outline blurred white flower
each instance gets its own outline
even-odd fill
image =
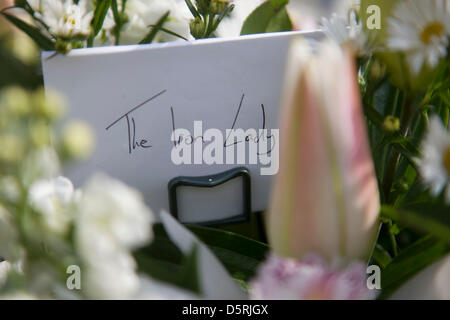
[[[413,0],[409,1],[402,1],[394,9],[393,16],[388,19],[389,27],[389,32],[388,45],[389,49],[403,51],[407,52],[409,64],[413,72],[418,75],[425,63],[432,68],[437,66],[441,57],[447,56],[447,47],[449,44],[448,36],[450,35],[450,14],[445,9],[445,0],[431,0],[427,1],[419,0]]]
[[[137,272],[137,265],[131,254],[127,251],[117,248],[112,252],[99,251],[98,249],[102,250],[107,248],[97,248],[92,248],[92,256],[82,269],[82,289],[88,298],[101,299],[129,299],[135,296],[139,290],[140,286],[140,280]],[[93,255],[94,253],[98,254],[95,261]]]
[[[41,3],[47,1],[45,0],[27,0],[28,4],[30,5],[32,9],[36,11],[40,11],[42,8]]]
[[[152,238],[151,224],[153,220],[153,214],[146,206],[139,192],[118,181],[103,175],[99,174],[92,177],[83,190],[76,216],[76,248],[83,261],[85,270],[83,280],[87,295],[92,298],[109,298],[113,299],[128,298],[135,294],[139,288],[139,278],[136,272],[136,263],[129,251],[150,242]]]
[[[120,44],[135,44],[140,42],[151,29],[149,26],[156,23],[167,11],[171,11],[169,17],[163,27],[184,37],[189,37],[189,22],[191,14],[184,1],[176,0],[166,0],[162,1],[156,0],[128,0],[126,3],[125,12],[128,17],[129,21],[125,24],[121,33]],[[180,40],[179,38],[168,34],[164,32],[158,32],[155,41],[162,42]]]
[[[343,16],[333,13],[330,19],[322,17],[322,31],[330,38],[336,42],[341,45],[350,45],[354,52],[361,54],[365,54],[367,50],[366,45],[367,38],[363,30],[361,21],[358,22],[356,14],[353,10],[349,15],[351,16],[347,19]]]
[[[29,195],[29,202],[43,217],[43,222],[47,230],[59,235],[65,234],[68,230],[71,220],[71,216],[68,209],[75,199],[76,195],[72,182],[68,179],[62,176],[52,179],[39,180],[35,182],[30,186]]]
[[[90,156],[95,145],[95,135],[92,130],[90,126],[86,123],[82,121],[77,120],[73,120],[66,125],[62,133],[62,144],[64,149],[68,156],[73,158],[82,160],[86,159]]]
[[[339,15],[346,15],[350,8],[354,8],[359,6],[360,2],[359,0],[290,0],[290,1],[287,7],[295,28],[302,30],[315,29],[319,28],[320,18],[324,16],[330,16],[334,11]]]
[[[10,263],[7,261],[2,261],[0,257],[0,288],[3,286],[7,279],[9,271],[10,271],[11,267]]]
[[[6,200],[7,201],[14,202],[18,200],[21,194],[20,186],[18,181],[17,180],[14,176],[5,176],[0,178],[0,197]]]
[[[69,293],[64,294],[63,290],[68,291],[66,284],[62,281],[58,274],[58,269],[54,264],[44,259],[33,259],[33,261],[26,261],[26,285],[27,291],[40,299],[58,299],[69,298]],[[76,293],[75,289],[72,293]]]
[[[90,24],[93,17],[93,12],[88,12],[86,8],[86,0],[80,0],[77,5],[71,0],[43,0],[39,5],[42,10],[43,11],[35,13],[38,18],[42,19],[45,24],[49,27],[49,32],[55,36],[64,39],[68,39],[81,36],[85,37],[89,35],[91,31]],[[37,10],[37,4],[34,4],[34,5]]]
[[[265,263],[261,266],[256,278],[250,284],[250,295],[252,299],[289,300],[355,300],[374,299],[376,292],[367,288],[366,279],[366,269],[364,264],[360,263],[354,263],[344,270],[340,271],[335,270],[329,267],[317,256],[310,256],[306,258],[301,262],[293,259],[281,258],[275,255],[271,255]]]
[[[153,221],[153,215],[150,209],[146,206],[140,193],[136,190],[119,181],[98,173],[90,179],[83,191],[80,201],[79,226],[81,228],[85,227],[94,229],[100,234],[105,234],[109,235],[117,241],[120,246],[129,249],[134,249],[151,241],[152,237],[151,224]]]
[[[138,293],[132,298],[135,300],[195,300],[200,298],[192,293],[183,289],[174,286],[151,278],[146,275],[140,275],[140,288]]]
[[[431,193],[436,196],[440,194],[445,187],[447,186],[445,197],[447,202],[450,202],[450,133],[443,125],[441,120],[437,116],[433,116],[430,121],[429,129],[422,144],[422,158],[418,161],[419,165],[419,170],[423,179],[425,184],[431,188]]]
[[[27,186],[31,185],[35,181],[42,179],[48,179],[57,177],[60,174],[61,168],[58,155],[54,149],[50,147],[45,147],[34,151],[23,161],[22,168],[21,176],[23,183]]]
[[[0,288],[6,283],[9,273],[12,272],[23,275],[23,260],[17,260],[16,262],[12,263],[11,262],[6,260],[2,261],[2,259],[0,256]],[[0,299],[1,301],[1,296]]]
[[[38,298],[34,295],[30,293],[25,291],[18,290],[4,295],[0,295],[0,300],[37,300]]]

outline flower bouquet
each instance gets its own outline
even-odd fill
[[[446,0],[371,0],[330,2],[325,8],[316,1],[250,0],[18,0],[0,2],[0,251],[0,298],[5,299],[318,299],[450,299],[450,134],[448,130],[450,106],[450,2]],[[262,235],[247,237],[252,226],[230,229],[181,224],[167,212],[153,212],[145,203],[140,192],[105,174],[95,174],[78,189],[64,175],[64,165],[89,159],[96,138],[88,124],[77,120],[58,125],[66,110],[65,98],[56,92],[43,91],[37,52],[41,49],[64,55],[77,48],[178,41],[311,29],[321,30],[325,36],[312,46],[301,39],[293,40],[289,50],[280,111],[280,169],[274,180],[267,212],[262,214],[265,228]]]

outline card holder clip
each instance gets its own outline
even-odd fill
[[[230,170],[211,175],[203,176],[179,176],[172,179],[168,182],[169,199],[170,213],[178,220],[179,211],[177,199],[177,188],[184,186],[202,188],[213,188],[234,179],[241,177],[242,181],[243,208],[242,213],[229,218],[195,223],[196,225],[211,226],[219,226],[229,224],[246,222],[250,220],[251,208],[251,177],[249,171],[246,167],[237,167]]]

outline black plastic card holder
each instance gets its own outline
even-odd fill
[[[251,206],[251,179],[249,171],[246,167],[238,167],[216,174],[204,176],[191,177],[189,176],[181,176],[173,178],[168,184],[169,198],[170,213],[178,220],[179,211],[177,199],[177,188],[184,186],[203,188],[212,188],[220,185],[237,178],[242,178],[243,209],[241,214],[225,219],[206,221],[205,222],[195,223],[196,225],[211,226],[221,226],[229,224],[248,222],[250,219],[250,215],[252,211]]]

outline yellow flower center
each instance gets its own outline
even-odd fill
[[[444,166],[447,171],[447,172],[450,176],[450,146],[445,152],[444,154],[443,161]]]
[[[68,23],[74,26],[76,25],[76,19],[69,15],[70,16],[65,16],[64,19],[64,23]]]
[[[420,34],[421,40],[421,41],[427,44],[431,43],[434,37],[440,37],[443,35],[445,28],[443,24],[439,22],[435,22],[428,24],[422,31],[421,36]]]

